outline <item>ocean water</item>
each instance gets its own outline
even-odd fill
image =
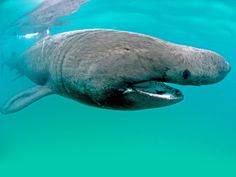
[[[102,0],[93,0],[82,6],[78,12],[62,19],[68,22],[64,25],[51,28],[51,34],[77,29],[102,28],[125,30],[143,33],[164,39],[173,42],[213,50],[221,54],[230,62],[232,69],[228,76],[221,82],[213,85],[197,87],[187,86],[176,86],[184,92],[185,98],[181,103],[169,107],[131,112],[105,110],[87,106],[59,96],[49,96],[33,104],[20,112],[6,116],[0,115],[0,177],[6,177],[71,176],[92,177],[127,177],[158,177],[200,177],[236,177],[236,171],[236,78],[236,0],[230,0],[118,0],[114,1]],[[4,31],[6,27],[12,24],[24,14],[35,8],[43,0],[1,0],[0,5],[0,32]],[[0,77],[0,101],[1,105],[8,97],[35,84],[24,77],[15,80],[16,73],[6,68],[1,68]],[[13,58],[32,44],[33,40],[18,39],[13,35],[0,35],[0,62],[8,58]]]

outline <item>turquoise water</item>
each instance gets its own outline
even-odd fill
[[[133,112],[124,112],[98,109],[81,104],[59,96],[50,96],[41,100],[22,111],[8,116],[0,115],[0,177],[63,176],[79,176],[86,177],[90,176],[113,177],[153,176],[168,177],[176,176],[185,177],[209,177],[236,176],[236,92],[235,68],[236,64],[236,0],[208,0],[118,0],[114,1],[102,0],[91,0],[76,13],[63,19],[70,22],[65,25],[52,28],[52,34],[70,30],[92,28],[108,28],[133,31],[151,35],[177,43],[213,50],[224,56],[231,64],[232,70],[225,80],[215,85],[198,87],[182,86],[176,86],[186,94],[184,101],[176,105],[163,108]],[[38,5],[42,1],[24,0],[6,0],[0,2],[0,30],[3,31],[7,26]],[[1,104],[12,95],[33,85],[28,79],[23,77],[13,82],[15,73],[5,68],[0,72],[1,86],[0,91],[1,95],[0,100]],[[13,36],[1,36],[0,46],[1,46],[0,60],[14,56],[29,46],[33,41],[18,40]]]

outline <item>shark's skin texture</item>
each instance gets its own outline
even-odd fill
[[[98,29],[90,30],[72,31],[45,38],[29,49],[14,65],[15,68],[37,84],[39,88],[23,92],[12,99],[1,109],[1,112],[6,114],[18,111],[35,101],[44,96],[55,93],[94,106],[111,109],[128,110],[135,110],[167,106],[179,102],[183,99],[183,94],[178,90],[167,86],[162,82],[186,85],[203,85],[216,83],[222,80],[230,70],[230,66],[221,56],[214,52],[176,44],[164,41],[153,37],[135,33],[121,31]]]
[[[20,34],[17,35],[23,35],[33,33],[38,33],[43,36],[45,36],[48,30],[53,26],[61,25],[64,23],[59,21],[59,18],[62,17],[67,16],[74,13],[79,9],[81,5],[88,2],[90,0],[45,0],[40,4],[39,4],[35,9],[30,12],[26,14],[15,23],[9,30],[11,31],[15,31]]]

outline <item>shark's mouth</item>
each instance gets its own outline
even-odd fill
[[[183,99],[183,95],[180,90],[174,88],[169,86],[165,83],[164,82],[152,81],[144,81],[146,82],[137,83],[139,84],[134,84],[132,85],[132,89],[143,94],[145,94],[149,96],[154,97],[166,99],[172,100],[173,99]]]
[[[150,80],[152,81],[146,81],[133,84],[128,87],[127,88],[123,93],[125,95],[126,99],[130,101],[134,104],[134,108],[140,109],[147,108],[153,108],[171,105],[179,102],[183,100],[184,97],[180,90],[177,89],[167,85],[167,83]]]

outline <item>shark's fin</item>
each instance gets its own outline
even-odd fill
[[[36,86],[34,87],[29,89],[18,94],[10,99],[0,110],[1,113],[3,114],[7,114],[14,113],[21,110],[36,101],[46,96],[54,93],[52,89],[47,86]]]

